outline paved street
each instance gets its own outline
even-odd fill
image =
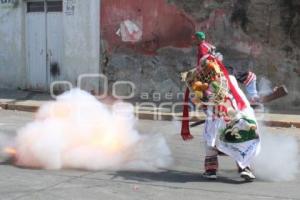
[[[139,121],[138,128],[141,133],[149,134],[158,132],[164,135],[172,151],[174,162],[166,171],[160,172],[97,171],[95,172],[68,169],[57,171],[24,169],[9,165],[0,165],[0,199],[26,199],[30,200],[37,199],[122,199],[130,200],[139,199],[171,199],[175,200],[190,199],[220,199],[224,200],[241,199],[249,200],[256,199],[300,199],[300,174],[294,181],[284,182],[269,182],[258,180],[252,183],[244,183],[237,174],[235,164],[227,157],[220,157],[220,178],[216,181],[210,181],[204,180],[201,176],[203,169],[203,142],[200,135],[202,127],[200,126],[192,129],[195,136],[194,140],[187,143],[183,142],[179,136],[179,124],[174,122],[145,121]],[[28,122],[32,120],[33,113],[0,110],[0,134],[10,137],[14,137],[17,129],[23,126]],[[300,129],[290,128],[264,128],[263,131],[275,134],[281,134],[294,135],[297,139],[299,145],[300,143]]]

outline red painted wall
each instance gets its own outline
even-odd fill
[[[111,51],[115,48],[127,46],[134,49],[137,51],[145,53],[155,53],[157,49],[168,46],[177,47],[188,47],[191,43],[191,35],[194,33],[195,29],[194,21],[182,11],[177,8],[173,5],[169,4],[164,0],[153,0],[149,1],[143,0],[102,0],[101,11],[101,28],[102,38],[107,42],[109,51]],[[116,33],[120,26],[120,23],[125,20],[130,20],[141,24],[143,34],[141,39],[138,43],[123,42],[121,38]]]

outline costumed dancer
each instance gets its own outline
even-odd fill
[[[201,107],[207,116],[205,123],[204,136],[206,148],[205,166],[205,171],[203,175],[208,178],[213,179],[217,179],[218,161],[217,155],[219,150],[233,158],[237,163],[240,169],[240,175],[247,180],[253,180],[255,177],[251,171],[249,166],[254,157],[258,152],[260,143],[258,135],[258,129],[254,114],[245,96],[239,88],[234,77],[230,77],[224,65],[212,55],[208,53],[204,54],[202,52],[198,52],[198,59],[200,53],[202,53],[202,57],[198,61],[199,65],[194,69],[188,72],[186,76],[186,81],[187,87],[185,95],[185,103],[183,111],[183,115],[181,135],[184,140],[188,140],[193,138],[189,130],[189,122],[188,118],[189,112],[187,103],[192,92],[194,95],[193,103]],[[202,35],[196,33],[196,35]]]

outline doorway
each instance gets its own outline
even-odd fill
[[[26,48],[27,70],[27,75],[28,79],[27,84],[28,89],[39,91],[48,91],[50,83],[56,80],[58,80],[61,72],[63,49],[63,27],[62,16],[63,4],[62,0],[52,0],[36,1],[31,0],[26,2]]]

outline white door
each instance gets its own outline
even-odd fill
[[[29,90],[48,91],[50,83],[56,80],[59,80],[59,76],[61,75],[63,43],[62,10],[62,0],[58,1],[46,0],[48,1],[27,1],[26,31],[27,53],[28,88]]]
[[[28,89],[37,90],[47,90],[47,64],[46,59],[47,55],[46,42],[46,31],[45,27],[46,21],[44,3],[42,2],[27,2],[26,25],[26,33],[27,55],[27,70],[28,76],[27,74],[28,79],[27,84]]]

